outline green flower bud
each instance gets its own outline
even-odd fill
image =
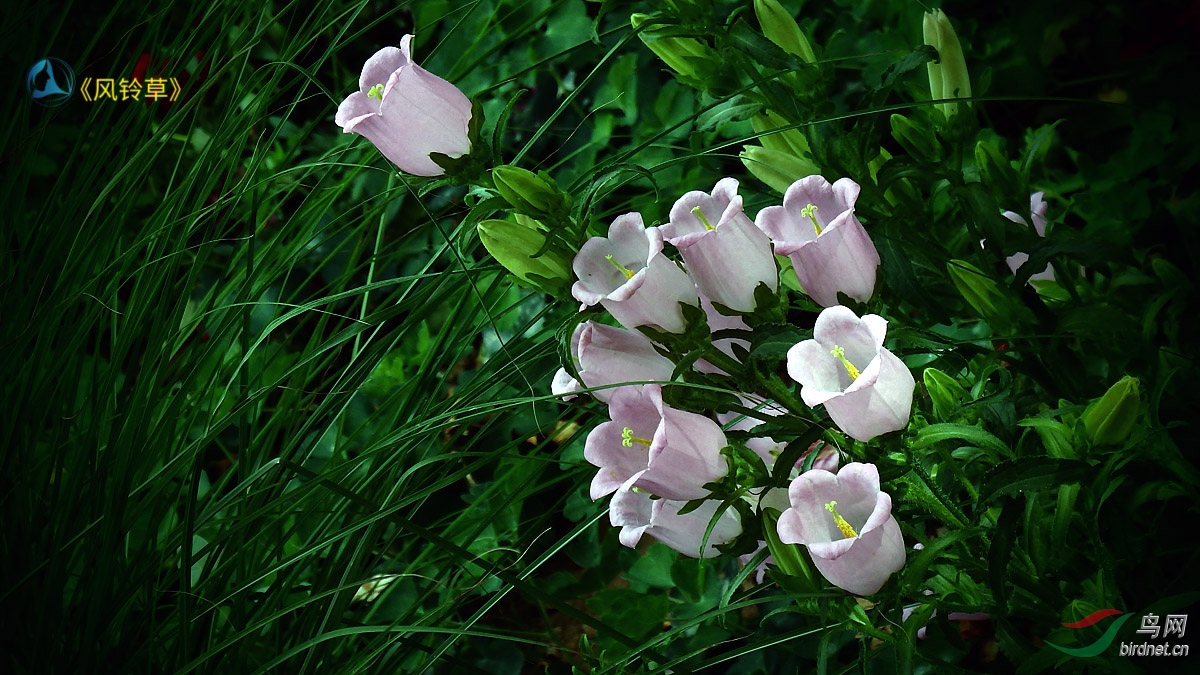
[[[792,16],[781,6],[777,0],[754,0],[754,7],[755,13],[766,37],[785,51],[802,59],[807,63],[814,63],[816,58],[809,41]]]
[[[934,414],[939,421],[948,421],[952,415],[968,397],[967,392],[955,379],[935,368],[926,368],[923,374],[923,382],[933,402]]]
[[[546,173],[535,174],[527,170],[509,165],[502,165],[493,169],[492,174],[494,184],[502,196],[517,210],[528,215],[537,216],[550,213],[561,207],[564,196],[557,190],[552,179]]]
[[[900,114],[893,114],[890,118],[890,123],[892,135],[910,155],[921,161],[929,163],[938,163],[941,159],[941,147],[932,130],[919,124]]]
[[[1010,162],[1004,157],[996,143],[991,140],[985,139],[978,142],[974,151],[976,163],[983,179],[986,184],[992,187],[1001,195],[1007,196],[1023,194],[1027,191],[1021,187],[1020,178]]]
[[[700,40],[693,38],[665,37],[657,35],[657,31],[645,30],[637,33],[642,42],[673,70],[686,78],[701,82],[706,79],[700,71],[709,68],[713,61],[711,50]],[[646,14],[636,13],[631,16],[631,25],[636,29],[652,17]]]
[[[820,173],[819,168],[809,160],[798,158],[792,154],[757,146],[746,146],[739,156],[750,173],[764,183],[781,193],[785,192],[790,185],[801,178]]]
[[[1032,321],[1033,317],[1029,310],[1004,292],[994,279],[990,278],[977,268],[962,260],[952,260],[947,263],[947,270],[955,287],[976,312],[995,330],[1001,332],[1009,332],[1020,321]]]
[[[790,578],[791,583],[787,584],[788,591],[800,593],[815,593],[824,589],[825,581],[814,569],[805,546],[798,544],[786,544],[781,541],[777,529],[777,523],[780,513],[777,509],[767,508],[762,510],[762,529],[765,540],[777,567]]]
[[[488,251],[500,264],[517,277],[542,291],[553,294],[572,280],[571,261],[569,256],[552,248],[539,257],[531,257],[546,244],[546,237],[534,226],[508,220],[486,220],[478,223],[477,230],[481,240]]]
[[[950,21],[940,9],[924,14],[923,29],[924,42],[938,50],[938,59],[927,64],[932,99],[967,98],[971,97],[971,86],[960,43]],[[958,103],[942,103],[937,105],[948,120],[958,112]],[[970,108],[970,102],[965,103]]]
[[[1082,417],[1088,440],[1095,446],[1120,444],[1127,439],[1140,413],[1139,379],[1131,376],[1125,376],[1109,388],[1103,396],[1091,403],[1084,413]]]
[[[773,112],[765,110],[750,117],[752,129],[757,133],[764,134],[758,138],[763,147],[776,151],[788,153],[802,159],[810,156],[810,147],[806,137],[802,132],[795,128],[768,134],[766,133],[789,125],[788,121]]]

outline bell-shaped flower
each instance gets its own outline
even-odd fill
[[[843,178],[831,184],[818,174],[796,181],[785,192],[782,206],[769,206],[758,213],[756,223],[774,242],[776,254],[790,257],[802,288],[811,298],[825,308],[838,304],[838,291],[860,302],[866,302],[873,294],[880,257],[873,243],[854,213],[854,205],[860,190],[859,185],[849,178]]]
[[[906,557],[903,539],[897,522],[891,514],[891,497],[880,490],[878,469],[872,464],[850,463],[835,474],[825,471],[809,471],[798,476],[789,486],[790,508],[779,517],[777,531],[782,542],[806,546],[818,571],[832,584],[857,595],[865,596],[877,592],[892,574],[903,567]]]
[[[359,81],[360,91],[353,93],[340,104],[335,120],[345,133],[357,133],[364,136],[404,172],[420,176],[436,176],[445,173],[429,156],[433,151],[456,158],[470,152],[471,144],[468,135],[468,127],[472,114],[472,105],[468,98],[452,84],[415,64],[410,54],[412,35],[402,37],[400,48],[387,47],[374,54],[364,65]]]
[[[639,332],[596,323],[591,321],[586,321],[577,325],[571,339],[570,352],[584,387],[591,388],[627,382],[638,382],[652,380],[670,381],[674,366],[673,362],[655,350],[652,342]],[[608,402],[619,387],[590,392],[599,400]]]
[[[778,286],[778,271],[769,240],[743,212],[741,196],[737,194],[738,180],[726,178],[717,183],[711,194],[698,191],[688,192],[675,203],[670,213],[670,222],[659,227],[665,239],[680,251],[689,274],[703,294],[713,301],[736,311],[748,312],[755,310],[754,291],[763,282],[774,292]]]
[[[663,238],[658,228],[646,228],[639,213],[630,213],[618,217],[610,226],[607,238],[595,236],[586,242],[573,260],[573,269],[579,280],[572,286],[572,295],[586,307],[600,303],[625,327],[631,329],[644,325],[655,326],[669,333],[681,333],[686,326],[678,303],[698,304],[698,298],[694,284],[685,272],[662,254]]]
[[[1031,195],[1030,218],[1034,228],[1039,237],[1044,237],[1047,224],[1046,214],[1049,204],[1043,199],[1044,193],[1039,191]],[[1029,259],[1029,255],[1023,252],[1019,252],[1006,258],[1007,265],[1014,274]],[[1043,271],[1030,276],[1029,281],[1055,281],[1055,275],[1052,266],[1047,265]],[[1030,223],[1023,216],[1011,211],[1006,211],[1001,215],[1012,221],[1028,227]]]
[[[591,484],[590,496],[595,500],[622,487],[635,487],[660,497],[677,500],[688,500],[706,497],[710,491],[702,486],[726,476],[728,464],[720,452],[728,443],[719,425],[703,415],[673,409],[663,404],[660,385],[645,385],[640,387],[624,387],[616,389],[609,403],[610,421],[597,426],[586,439],[584,454],[586,461],[600,468]]]
[[[728,507],[719,517],[702,551],[705,533],[721,502],[717,500],[708,500],[691,512],[682,515],[678,513],[687,502],[667,499],[651,499],[649,495],[636,489],[622,488],[614,494],[610,504],[610,523],[622,528],[619,538],[623,545],[634,549],[643,534],[647,534],[680,553],[688,556],[708,558],[721,555],[716,546],[732,541],[743,532],[740,517],[736,509]]]
[[[878,315],[866,315],[860,319],[849,309],[839,305],[822,310],[815,324],[812,339],[800,342],[787,352],[788,375],[802,384],[801,398],[810,408],[823,404],[834,423],[848,436],[866,442],[880,434],[905,428],[910,418],[915,381],[911,373],[902,361],[883,346],[888,322]]]

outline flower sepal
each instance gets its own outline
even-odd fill
[[[688,364],[711,347],[712,332],[708,324],[707,316],[700,306],[681,301],[677,303],[683,317],[685,328],[682,333],[670,333],[648,325],[637,326],[638,330],[655,342],[664,346],[678,364],[695,354]]]
[[[472,107],[471,117],[468,123],[468,138],[470,142],[470,151],[462,156],[452,157],[442,152],[429,152],[429,159],[444,170],[443,179],[438,184],[461,185],[486,183],[488,171],[492,163],[492,152],[490,144],[486,142],[482,135],[481,130],[484,119],[484,111],[481,103],[477,97],[471,101]]]

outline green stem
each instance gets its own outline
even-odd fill
[[[922,464],[915,460],[911,462],[912,469],[921,479],[930,491],[947,510],[958,522],[949,524],[959,528],[966,527],[968,520],[966,516],[935,482]]]

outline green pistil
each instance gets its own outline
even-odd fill
[[[699,206],[696,206],[690,211],[699,218],[707,231],[715,230],[715,228],[706,217]]]
[[[375,98],[381,100],[383,96],[384,84],[376,84],[367,92],[367,96],[371,98]]]
[[[606,255],[606,259],[622,272],[627,280],[632,278],[635,274],[635,272],[616,261],[612,255]]]
[[[846,369],[852,381],[857,379],[861,372],[844,356],[844,348],[836,345],[829,353],[833,355],[839,359]]]
[[[822,229],[817,220],[815,214],[818,208],[815,204],[808,204],[801,212],[801,216],[807,216],[812,221],[815,233],[818,237],[822,233]]]
[[[648,447],[652,444],[651,440],[640,438],[633,436],[633,430],[629,427],[624,427],[622,433],[622,446],[627,447],[632,447],[635,442]]]
[[[841,516],[837,512],[835,508],[837,501],[832,501],[825,504],[825,508],[833,515],[835,524],[841,532],[845,538],[851,538],[859,536],[852,526]]]

